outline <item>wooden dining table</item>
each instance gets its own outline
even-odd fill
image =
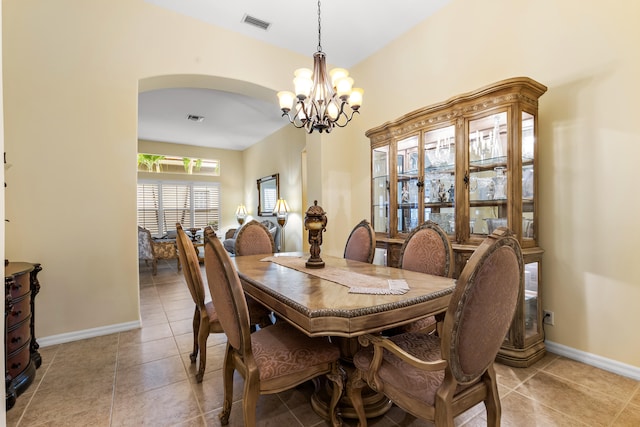
[[[430,316],[442,314],[446,311],[455,283],[454,279],[323,255],[325,267],[321,269],[305,268],[304,261],[309,255],[297,252],[266,255],[237,256],[233,259],[245,293],[249,295],[273,311],[277,318],[285,320],[309,336],[328,336],[340,346],[343,361],[348,365],[359,348],[357,337],[367,333],[377,333]],[[390,280],[408,284],[408,290],[403,294],[352,293],[358,289],[387,291],[386,283]],[[384,414],[392,404],[381,395],[381,399],[368,399],[367,416],[372,417]],[[315,396],[312,400],[313,409],[325,416],[323,400]],[[342,416],[356,418],[352,408],[341,407]]]

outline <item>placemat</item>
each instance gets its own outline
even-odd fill
[[[308,258],[296,256],[272,256],[261,259],[261,261],[272,262],[285,267],[294,269],[350,288],[349,293],[374,294],[389,294],[398,295],[403,294],[409,291],[409,287],[407,283],[404,279],[389,279],[352,272],[342,269],[329,266],[322,268],[307,268],[305,264]]]

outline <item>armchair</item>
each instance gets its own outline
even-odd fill
[[[524,278],[524,264],[519,243],[507,228],[498,228],[481,243],[469,260],[461,274],[447,309],[441,334],[410,332],[387,338],[371,335],[361,336],[358,341],[365,347],[355,354],[353,360],[357,372],[349,380],[347,391],[357,413],[360,427],[367,427],[361,391],[365,384],[386,396],[399,407],[419,418],[431,421],[437,426],[454,427],[454,417],[483,401],[487,414],[487,426],[500,426],[501,408],[493,362],[511,324]]]
[[[169,259],[177,259],[177,269],[181,270],[180,260],[178,254],[175,240],[157,240],[152,238],[150,231],[138,225],[138,238],[139,260],[144,260],[146,265],[149,265],[150,260],[152,264],[152,274],[157,275],[157,264],[158,260]]]

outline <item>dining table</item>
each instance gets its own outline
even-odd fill
[[[278,320],[283,319],[310,337],[327,336],[340,347],[342,360],[348,374],[352,356],[361,348],[356,337],[369,333],[380,333],[431,316],[442,316],[446,310],[455,285],[455,279],[325,255],[321,256],[325,264],[323,268],[306,268],[307,254],[299,252],[280,253],[232,257],[245,293],[269,308]],[[380,394],[378,400],[372,396],[365,398],[367,417],[374,417],[384,414],[391,406],[390,401]],[[316,412],[326,416],[325,398],[314,392],[312,406]],[[349,406],[350,402],[341,402],[340,411],[343,417],[356,418],[355,412]]]

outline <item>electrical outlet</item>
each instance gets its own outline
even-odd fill
[[[543,321],[545,324],[552,325],[552,327],[555,323],[554,318],[554,312],[546,310],[543,310]]]

